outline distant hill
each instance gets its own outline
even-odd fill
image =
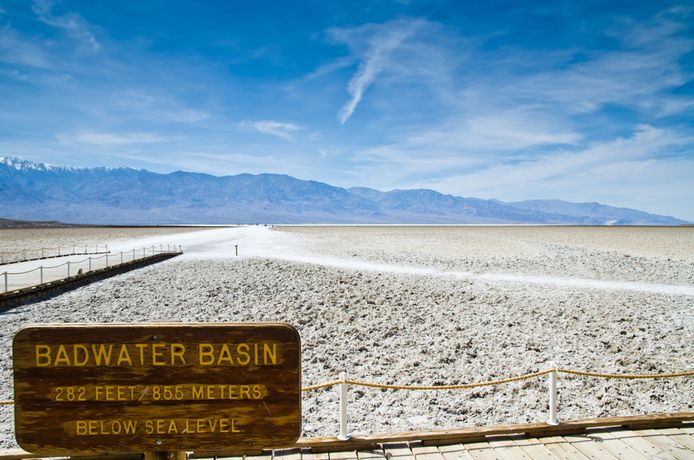
[[[68,224],[56,221],[31,221],[7,219],[0,218],[0,229],[41,228],[64,228],[81,227],[77,224]]]
[[[679,225],[687,222],[672,217],[655,215],[632,209],[612,207],[596,203],[573,203],[555,200],[524,201],[513,203],[448,195],[425,189],[382,191],[366,188],[345,189],[320,182],[300,180],[286,175],[268,174],[243,174],[219,177],[211,175],[178,171],[170,174],[161,174],[129,168],[75,168],[55,166],[14,158],[0,158],[0,216],[9,219],[36,220],[56,220],[71,223],[110,224],[128,225],[133,224],[290,223],[411,223],[415,224],[504,223],[614,225]]]

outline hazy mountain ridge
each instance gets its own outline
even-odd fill
[[[179,171],[168,174],[161,174],[129,168],[74,168],[55,166],[13,158],[1,158],[0,163],[0,217],[30,220],[59,220],[65,222],[105,224],[206,223],[477,223],[622,224],[679,225],[687,222],[671,217],[655,215],[632,209],[612,207],[596,203],[573,203],[556,200],[537,200],[512,203],[448,195],[425,189],[382,191],[360,187],[346,189],[315,181],[300,180],[286,175],[271,174],[219,176]]]

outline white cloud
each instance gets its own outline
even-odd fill
[[[303,128],[293,123],[268,120],[250,121],[246,120],[239,123],[239,126],[243,128],[251,128],[261,133],[271,135],[286,140],[291,140],[294,133],[303,129]]]
[[[28,41],[23,40],[7,25],[0,28],[0,61],[13,64],[41,69],[48,69],[53,67],[49,57],[42,48]]]
[[[74,134],[59,134],[56,137],[59,142],[71,144],[77,143],[102,147],[115,147],[136,144],[147,144],[163,142],[170,139],[163,137],[153,133],[142,132],[122,133],[90,132],[81,132]]]
[[[41,22],[66,31],[75,38],[88,46],[93,51],[98,51],[102,46],[90,30],[90,26],[78,15],[73,13],[57,16],[52,13],[53,0],[35,0],[32,8],[37,17]]]
[[[339,112],[338,117],[342,125],[351,117],[362,98],[365,91],[375,80],[378,75],[389,65],[390,54],[396,49],[424,23],[419,20],[399,20],[379,25],[371,24],[354,29],[330,29],[329,34],[337,41],[346,43],[359,55],[360,63],[359,67],[348,83],[348,91],[350,98],[343,106]],[[367,36],[365,45],[361,42],[363,35]]]
[[[610,204],[644,208],[660,213],[669,208],[682,210],[682,200],[687,194],[673,196],[674,190],[691,192],[691,178],[694,174],[694,162],[690,145],[694,140],[693,136],[642,124],[630,137],[594,143],[585,148],[575,151],[560,150],[520,162],[498,162],[466,173],[452,174],[438,180],[420,182],[415,185],[437,189],[446,193],[509,200],[517,200],[539,198],[556,198],[574,201],[602,201]]]
[[[467,153],[496,151],[494,152],[513,150],[517,151],[531,147],[558,144],[574,144],[581,139],[581,135],[564,127],[559,123],[541,118],[539,114],[520,111],[518,112],[502,112],[491,115],[475,116],[446,124],[440,128],[427,131],[408,137],[405,142],[419,147],[420,150],[433,147],[463,154]]]
[[[354,56],[347,56],[335,60],[326,64],[321,65],[315,70],[305,77],[308,80],[312,80],[332,73],[347,67],[353,65],[356,59]]]
[[[535,104],[540,112],[549,110],[564,118],[578,114],[590,113],[609,105],[617,105],[634,108],[646,114],[657,116],[689,110],[689,105],[672,103],[672,97],[666,93],[684,84],[692,78],[692,72],[682,63],[683,58],[694,50],[694,39],[681,33],[685,24],[657,15],[653,18],[637,23],[622,20],[611,26],[607,32],[620,45],[605,49],[569,48],[557,51],[532,51],[508,47],[481,56],[480,66],[485,72],[467,80],[460,102],[465,107],[504,107]]]
[[[138,89],[134,90],[127,90],[113,94],[113,106],[126,108],[131,116],[158,122],[168,122],[197,123],[211,117],[210,112],[196,108],[190,107],[182,101],[170,94],[162,94],[153,89],[143,90]]]

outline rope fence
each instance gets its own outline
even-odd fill
[[[69,260],[58,265],[46,266],[42,265],[26,271],[12,272],[5,271],[0,274],[0,293],[5,293],[43,284],[66,279],[76,275],[82,275],[97,270],[118,266],[122,264],[140,260],[154,255],[173,252],[178,253],[182,252],[181,246],[169,244],[122,251],[118,253],[100,253],[96,252],[91,254],[103,254],[99,256],[90,256],[80,260]],[[82,255],[80,254],[67,254],[71,255]]]
[[[619,374],[594,372],[560,368],[551,365],[550,369],[507,378],[488,381],[454,385],[407,385],[385,384],[348,379],[346,373],[341,372],[340,379],[302,388],[303,393],[338,386],[339,412],[339,433],[337,437],[340,440],[346,440],[350,438],[348,430],[348,413],[347,406],[349,385],[378,389],[393,390],[425,391],[448,390],[458,390],[492,386],[532,379],[546,375],[548,376],[548,413],[547,424],[552,425],[558,425],[558,402],[557,379],[558,374],[567,374],[576,376],[609,379],[658,379],[694,376],[694,371],[657,374]]]
[[[77,255],[104,254],[109,252],[108,245],[83,246],[74,244],[72,246],[62,247],[63,246],[56,247],[33,249],[25,249],[18,251],[12,251],[0,252],[0,265],[14,263],[18,263],[36,260],[59,257]]]
[[[694,376],[694,371],[657,374],[623,374],[605,373],[559,368],[553,366],[549,369],[507,378],[474,383],[451,385],[406,385],[384,384],[348,379],[346,373],[342,372],[339,379],[301,388],[304,393],[338,386],[338,396],[340,408],[339,413],[339,433],[337,437],[340,441],[350,439],[348,432],[348,415],[347,411],[348,389],[349,385],[380,389],[397,390],[429,391],[442,390],[459,390],[498,385],[537,378],[548,374],[548,385],[549,407],[547,423],[551,425],[559,424],[557,413],[558,404],[557,381],[557,374],[567,374],[576,376],[609,379],[662,379]],[[9,400],[0,400],[0,405],[13,405],[15,401]]]
[[[557,368],[522,375],[503,379],[475,383],[452,385],[433,385],[429,386],[415,385],[406,385],[384,384],[355,380],[335,380],[315,385],[301,388],[303,392],[307,392],[332,387],[341,384],[345,384],[372,388],[396,390],[417,390],[421,391],[440,390],[451,390],[470,389],[480,387],[497,385],[530,379],[549,374],[554,372],[574,375],[610,379],[656,379],[694,376],[694,371],[662,374],[619,374],[592,372],[569,369]]]

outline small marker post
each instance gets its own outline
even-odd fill
[[[238,256],[238,245],[235,245],[235,255]]]

